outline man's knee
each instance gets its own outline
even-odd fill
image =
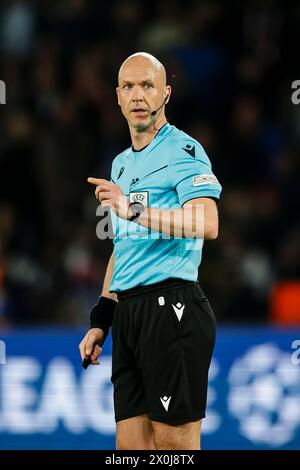
[[[116,446],[117,450],[155,450],[155,446],[153,436],[153,431],[151,423],[147,416],[143,415],[144,416],[138,416],[120,421],[117,423],[116,436]]]
[[[153,421],[152,422],[153,429],[154,433],[154,440],[156,449],[161,450],[200,450],[200,436],[201,420],[194,422],[189,422],[178,425],[171,425],[164,423]]]

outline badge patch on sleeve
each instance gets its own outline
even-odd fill
[[[149,200],[148,195],[148,191],[132,191],[131,193],[130,191],[129,198],[130,202],[141,202],[144,206],[148,206]]]
[[[202,174],[204,175],[199,175],[195,176],[192,178],[193,182],[193,186],[197,186],[209,184],[219,184],[218,180],[215,175],[214,175]]]

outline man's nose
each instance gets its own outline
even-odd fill
[[[139,86],[133,89],[132,97],[132,101],[135,102],[139,102],[143,101],[143,93]]]

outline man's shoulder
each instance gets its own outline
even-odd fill
[[[199,149],[201,154],[206,152],[205,151],[200,142],[190,135],[174,126],[174,130],[169,136],[169,143],[172,147],[173,151],[179,150],[178,151],[179,154],[184,155],[186,154],[195,157],[196,153],[200,154],[199,153]]]
[[[172,131],[169,135],[169,139],[176,144],[177,143],[181,144],[187,141],[201,146],[200,142],[195,139],[195,138],[188,134],[184,131],[179,129],[174,126],[171,127],[173,127]]]

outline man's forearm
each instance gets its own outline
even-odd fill
[[[113,273],[114,265],[114,254],[113,252],[108,263],[104,280],[103,284],[102,295],[103,296],[109,298],[113,300],[118,301],[117,295],[114,293],[109,292],[110,288],[111,281]]]
[[[205,238],[204,208],[201,204],[196,206],[188,206],[181,208],[170,210],[161,209],[150,207],[146,207],[144,212],[136,221],[139,225],[150,228],[156,231],[167,234],[173,237],[184,238]]]

